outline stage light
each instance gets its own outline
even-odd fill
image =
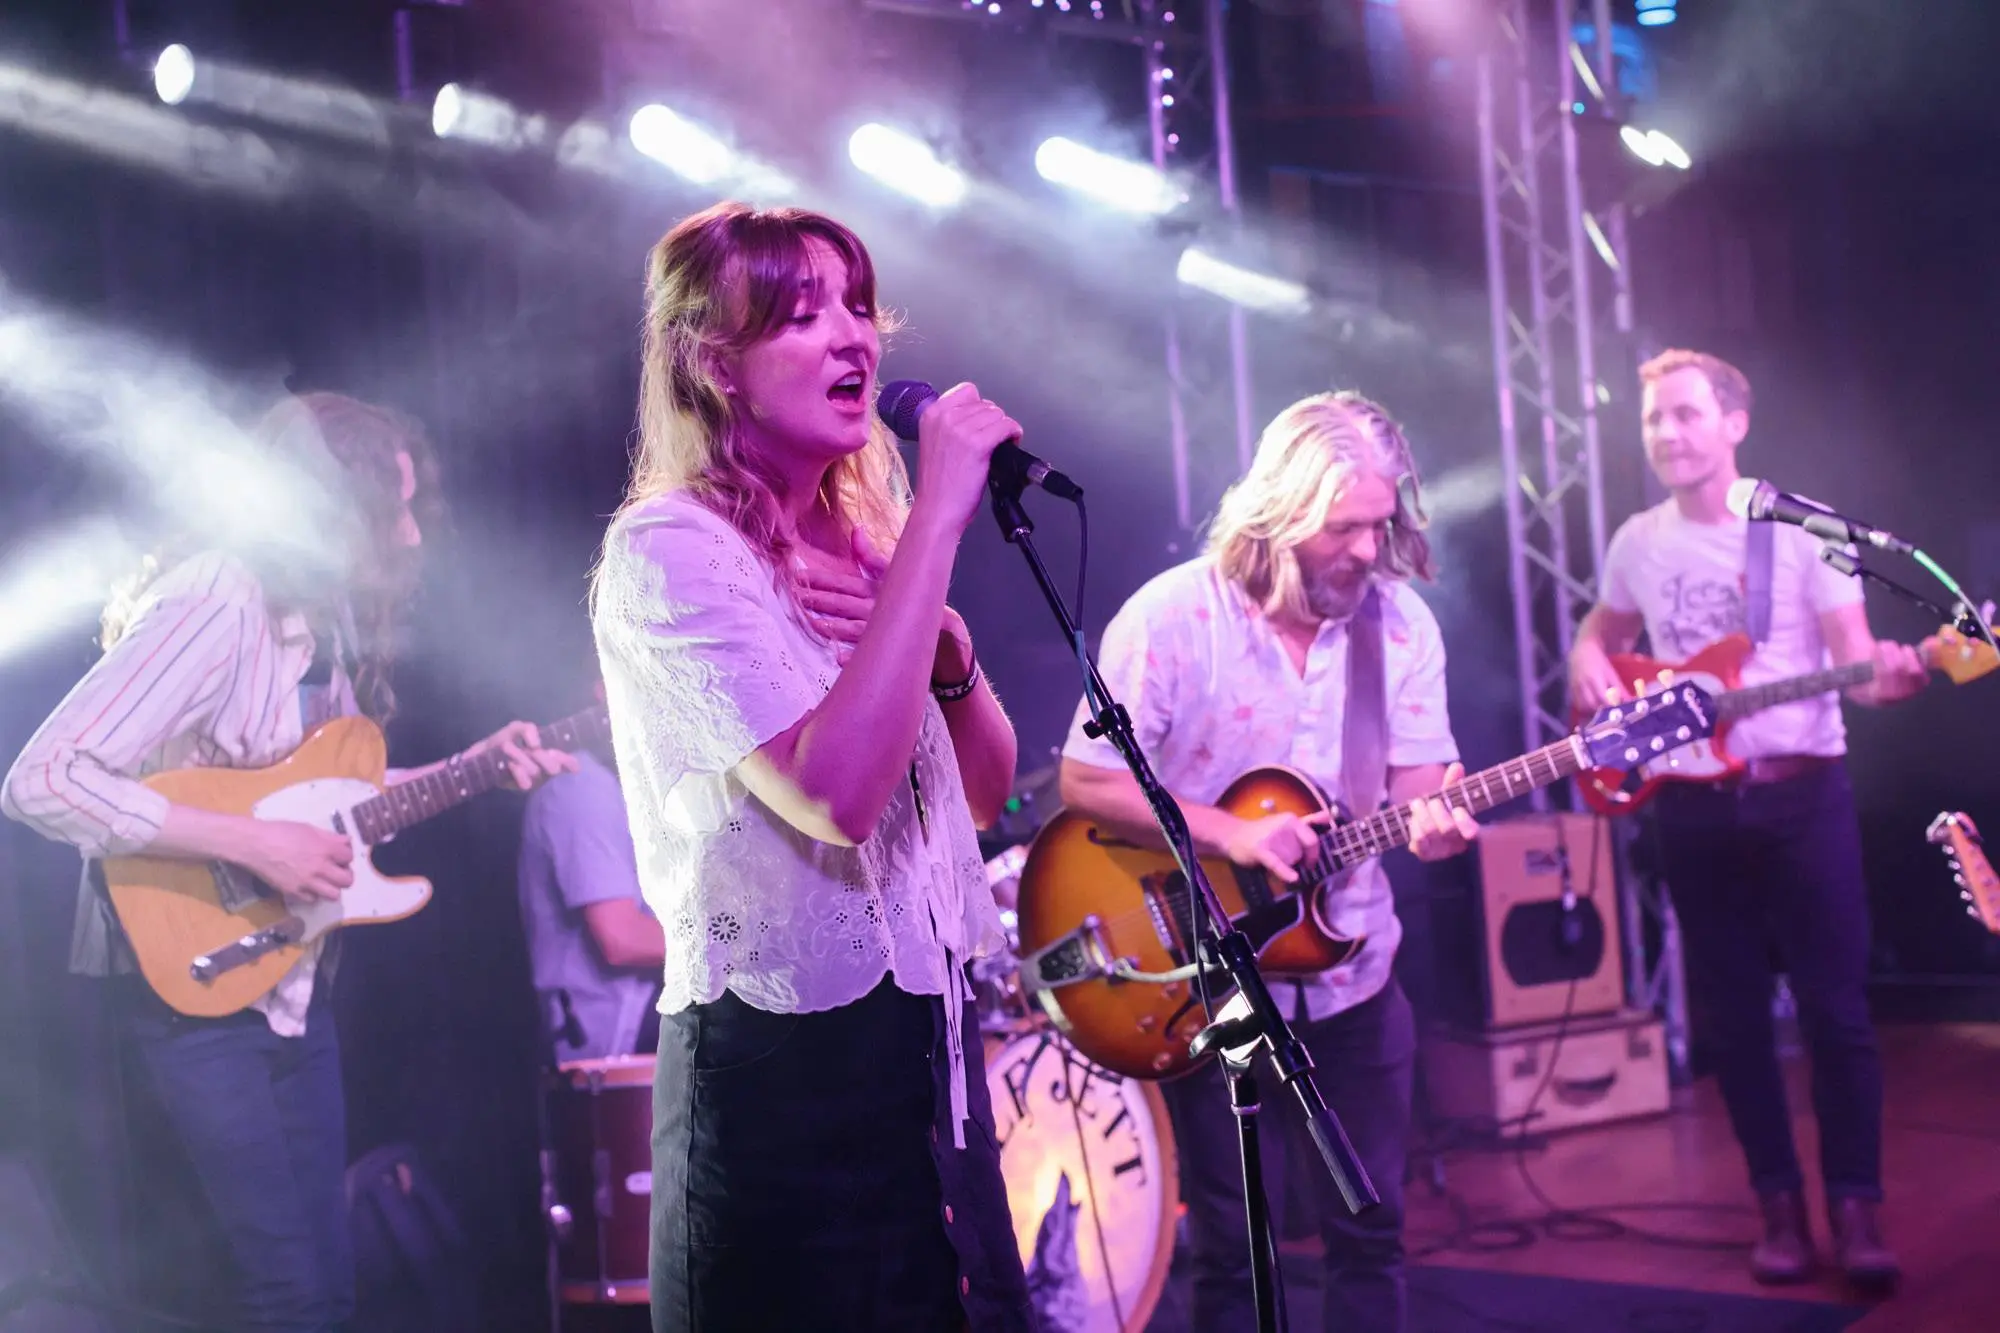
[[[1642,130],[1628,124],[1620,127],[1620,139],[1632,154],[1653,167],[1665,166],[1684,171],[1691,169],[1691,157],[1674,139],[1658,129]]]
[[[1641,26],[1652,27],[1672,24],[1676,19],[1676,12],[1672,9],[1643,10],[1636,14],[1637,23]]]
[[[849,156],[855,166],[896,190],[933,207],[951,207],[962,201],[970,188],[964,174],[940,160],[928,145],[910,135],[872,122],[857,129],[849,139]]]
[[[630,119],[629,138],[638,151],[665,166],[692,183],[704,185],[712,184],[731,172],[736,156],[730,148],[703,127],[658,104],[650,104],[640,108]]]
[[[434,133],[439,138],[450,138],[464,118],[465,99],[459,84],[448,82],[439,88],[434,98],[431,122]]]
[[[1109,207],[1130,213],[1160,215],[1173,211],[1185,198],[1160,171],[1149,165],[1108,155],[1062,137],[1053,137],[1040,144],[1035,156],[1036,169],[1044,179],[1090,198]]]
[[[156,58],[153,69],[153,80],[156,94],[164,104],[177,105],[184,101],[192,90],[196,74],[195,59],[187,46],[176,43],[165,47]]]
[[[1302,284],[1243,268],[1218,258],[1197,247],[1188,247],[1180,257],[1176,272],[1178,281],[1208,292],[1245,308],[1286,315],[1304,315],[1310,308],[1310,295]]]

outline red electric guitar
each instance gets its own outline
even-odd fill
[[[1733,721],[1767,708],[1865,683],[1875,675],[1873,662],[1861,662],[1749,687],[1742,686],[1741,671],[1755,647],[1746,635],[1724,637],[1684,663],[1670,664],[1637,654],[1614,655],[1610,660],[1619,677],[1639,693],[1670,681],[1692,679],[1715,696],[1720,724],[1711,736],[1633,770],[1601,769],[1586,771],[1576,779],[1587,805],[1603,815],[1631,814],[1648,801],[1664,782],[1718,782],[1743,771],[1744,763],[1729,752],[1726,741]],[[1955,684],[1964,684],[2000,667],[2000,658],[1990,646],[1946,626],[1919,650],[1929,667],[1943,671]]]

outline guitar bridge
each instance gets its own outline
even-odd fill
[[[305,923],[295,916],[288,916],[271,925],[246,935],[210,953],[201,955],[192,961],[189,970],[193,980],[210,985],[225,973],[247,965],[280,949],[297,944],[302,940],[306,929]]]

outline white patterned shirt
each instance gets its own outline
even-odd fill
[[[927,700],[913,760],[930,824],[924,834],[908,782],[900,785],[874,832],[857,847],[820,843],[752,796],[736,773],[739,763],[819,706],[840,671],[832,646],[805,626],[768,566],[727,522],[688,497],[673,493],[631,508],[615,519],[607,538],[593,619],[615,750],[645,895],[666,936],[666,959],[659,1008],[664,1015],[717,999],[726,988],[757,1008],[779,1013],[819,1012],[856,1002],[887,976],[909,994],[947,996],[947,1020],[956,1025],[966,960],[995,950],[1004,942],[948,729],[936,701]],[[962,1077],[954,1080],[954,1103],[963,1099]]]
[[[300,746],[303,728],[300,685],[314,659],[315,638],[303,614],[273,619],[257,577],[237,558],[211,551],[171,567],[149,586],[126,631],[83,677],[29,741],[0,785],[0,811],[54,840],[77,846],[87,860],[137,853],[158,835],[170,802],[137,780],[156,772],[194,767],[255,768],[277,763]],[[92,976],[134,970],[109,903],[85,876],[72,946],[71,970]],[[278,1035],[302,1035],[325,937],[312,942],[274,989],[254,1003]],[[352,712],[352,692],[338,666],[331,687],[341,701],[335,712]]]
[[[1135,592],[1106,628],[1098,655],[1099,670],[1114,697],[1128,709],[1139,744],[1167,790],[1185,800],[1212,806],[1234,780],[1255,767],[1282,765],[1298,770],[1336,797],[1340,794],[1348,667],[1346,623],[1323,622],[1300,673],[1267,615],[1206,556],[1164,571]],[[1381,582],[1384,674],[1389,712],[1387,762],[1393,768],[1449,763],[1459,758],[1447,713],[1442,636],[1430,609],[1406,583]],[[1401,932],[1388,879],[1378,860],[1357,866],[1344,887],[1330,897],[1333,928],[1346,937],[1367,937],[1356,958],[1304,984],[1305,1017],[1320,1020],[1369,999],[1387,985]],[[1109,742],[1084,735],[1087,708],[1081,703],[1063,755],[1080,763],[1123,770],[1124,762]],[[1274,988],[1282,1005],[1291,985]]]

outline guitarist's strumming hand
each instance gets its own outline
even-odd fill
[[[1457,806],[1449,806],[1440,797],[1432,796],[1410,801],[1409,850],[1422,861],[1437,861],[1461,854],[1478,835],[1478,826],[1467,811]],[[1449,787],[1462,780],[1464,773],[1462,763],[1453,763],[1445,769],[1441,786]]]
[[[1330,823],[1330,815],[1323,811],[1304,817],[1288,814],[1275,814],[1256,819],[1239,819],[1223,844],[1222,851],[1236,865],[1262,867],[1288,884],[1297,882],[1299,876],[1296,867],[1317,845],[1319,832]]]
[[[306,902],[334,899],[353,882],[352,868],[353,848],[348,838],[326,829],[291,821],[259,821],[251,826],[250,843],[238,863],[287,897]]]

